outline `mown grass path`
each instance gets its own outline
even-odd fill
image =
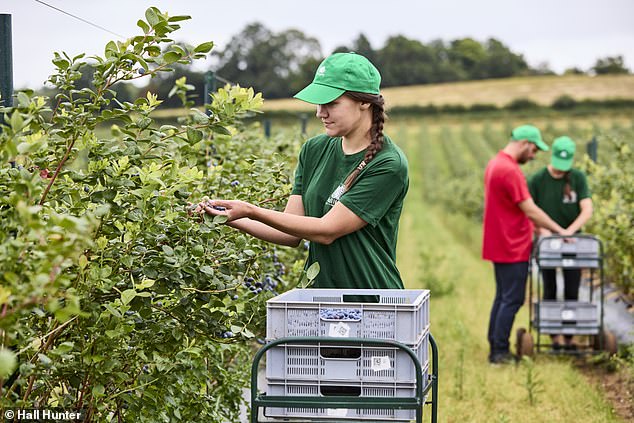
[[[446,167],[447,163],[438,163],[438,155],[432,161],[426,156],[437,150],[430,139],[421,139],[421,135],[429,132],[419,130],[421,126],[396,124],[391,131],[395,140],[406,152],[410,166],[410,189],[402,218],[398,250],[398,262],[407,288],[431,288],[431,329],[439,347],[440,370],[439,422],[510,422],[514,423],[557,422],[619,422],[598,388],[587,383],[586,379],[576,370],[571,358],[536,357],[532,375],[537,384],[533,391],[536,404],[530,405],[528,385],[529,366],[525,364],[501,366],[492,366],[487,362],[488,347],[486,336],[488,317],[494,291],[494,284],[491,264],[480,259],[480,228],[477,223],[455,216],[424,200],[424,189],[444,184],[443,175],[429,171],[424,164],[428,162],[434,163],[435,169]],[[527,309],[525,305],[518,314],[513,332],[520,326],[528,326]],[[445,295],[434,294],[452,286],[453,290]]]

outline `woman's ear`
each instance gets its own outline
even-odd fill
[[[371,103],[367,102],[361,102],[360,105],[361,110],[367,110],[370,106],[371,108]]]

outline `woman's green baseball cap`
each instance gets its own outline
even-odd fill
[[[349,53],[335,53],[323,60],[316,71],[313,82],[297,93],[294,97],[312,104],[327,104],[341,96],[345,91],[350,91],[373,94],[379,94],[381,78],[380,73],[372,63],[362,55],[351,52]]]
[[[515,141],[527,140],[528,141],[535,144],[540,150],[544,151],[548,151],[549,149],[548,145],[542,140],[541,133],[537,127],[528,124],[517,127],[512,131],[511,135],[511,139]]]
[[[576,148],[575,143],[572,139],[566,136],[561,136],[554,140],[552,147],[551,165],[556,169],[562,171],[569,171],[572,167],[575,152]]]

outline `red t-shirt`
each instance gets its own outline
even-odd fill
[[[483,249],[482,253],[483,259],[501,263],[511,263],[529,261],[532,246],[533,224],[519,207],[519,203],[530,198],[527,182],[516,160],[501,150],[494,158],[490,160],[485,170],[484,179],[485,190],[484,195],[485,207],[484,205]]]

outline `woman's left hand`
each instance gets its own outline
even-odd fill
[[[250,211],[254,206],[246,202],[238,200],[208,200],[200,203],[196,209],[196,211],[203,212],[215,216],[219,215],[228,217],[227,222],[229,222],[249,216]]]

